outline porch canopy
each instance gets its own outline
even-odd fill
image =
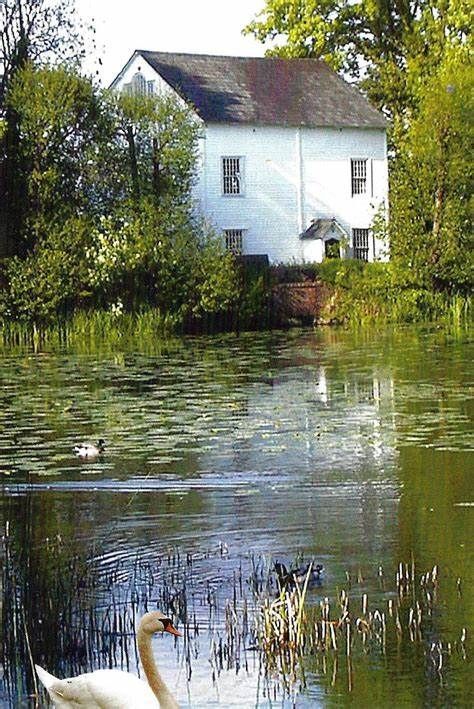
[[[304,232],[300,234],[300,239],[319,239],[324,242],[331,241],[341,241],[341,239],[349,240],[349,235],[347,232],[339,223],[335,218],[324,218],[312,220],[311,224]]]

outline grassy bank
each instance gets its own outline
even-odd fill
[[[323,316],[329,322],[356,324],[370,323],[376,321],[407,323],[431,321],[446,321],[453,325],[467,323],[472,317],[471,296],[466,293],[455,293],[436,291],[412,281],[408,274],[399,272],[391,263],[369,263],[347,262],[321,264],[318,276],[332,287],[332,294],[325,306]]]
[[[320,264],[270,267],[268,273],[244,271],[240,281],[240,295],[230,308],[213,313],[202,313],[197,316],[168,312],[156,307],[146,306],[128,312],[115,306],[107,309],[77,309],[68,315],[49,319],[43,322],[5,319],[0,322],[0,339],[8,346],[35,346],[46,343],[53,346],[80,346],[101,342],[112,348],[137,338],[147,342],[185,333],[198,334],[245,330],[268,329],[281,326],[284,322],[271,297],[272,288],[279,283],[294,283],[319,280],[324,286],[323,304],[318,321],[319,325],[368,326],[372,324],[439,322],[454,327],[464,327],[472,321],[472,297],[467,293],[436,292],[412,281],[389,263],[367,263],[351,260],[328,260]]]
[[[296,265],[276,268],[275,275],[280,282],[294,282],[306,280],[319,280],[326,286],[327,292],[319,320],[319,324],[357,325],[381,322],[388,323],[409,323],[442,321],[454,326],[462,326],[472,319],[471,295],[466,292],[436,291],[416,281],[407,270],[402,270],[392,263],[366,263],[361,261],[331,259],[319,264],[300,266]]]
[[[76,310],[68,315],[51,318],[41,323],[25,320],[0,320],[0,346],[38,349],[46,347],[54,349],[68,346],[83,351],[95,350],[99,346],[108,350],[119,349],[131,342],[150,343],[155,347],[185,334],[209,334],[269,328],[269,316],[267,288],[261,279],[254,279],[247,290],[233,308],[212,313],[190,314],[165,312],[156,307],[145,307],[129,312],[119,308]]]
[[[117,313],[103,310],[87,311],[79,311],[67,318],[61,318],[42,325],[22,322],[4,322],[0,324],[0,336],[2,344],[8,347],[30,347],[34,349],[45,346],[54,348],[70,346],[82,349],[95,349],[98,344],[104,344],[109,349],[117,348],[132,340],[138,339],[144,342],[150,342],[167,339],[179,330],[180,324],[178,318],[168,314],[164,314],[158,309],[151,309],[136,313]]]

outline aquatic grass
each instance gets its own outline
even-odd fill
[[[95,669],[116,667],[128,671],[138,671],[138,654],[135,641],[135,633],[138,617],[147,611],[159,607],[181,623],[185,640],[183,645],[176,645],[177,653],[182,656],[187,678],[191,677],[193,660],[196,655],[201,630],[197,610],[209,606],[207,629],[210,637],[220,636],[221,669],[240,664],[249,623],[245,600],[241,600],[242,578],[235,574],[233,607],[227,605],[224,612],[225,622],[221,623],[221,608],[216,589],[195,581],[194,563],[211,555],[226,556],[226,547],[222,544],[199,555],[173,548],[151,560],[139,555],[132,561],[120,558],[106,559],[93,551],[78,553],[59,536],[47,540],[36,549],[13,547],[7,524],[1,551],[5,600],[2,607],[4,638],[0,660],[4,671],[0,686],[12,705],[19,705],[26,695],[36,696],[35,677],[31,669],[31,658],[60,676],[75,675]],[[42,569],[34,577],[34,585],[28,581],[32,564]]]
[[[294,697],[320,662],[324,672],[330,671],[333,686],[341,669],[336,658],[344,658],[350,690],[360,661],[374,653],[411,657],[412,653],[424,658],[427,672],[442,684],[451,661],[468,661],[467,629],[462,627],[455,638],[443,639],[437,629],[442,593],[447,587],[437,564],[420,575],[416,570],[414,559],[398,564],[391,582],[380,565],[375,572],[381,592],[374,599],[365,588],[365,573],[346,574],[347,586],[337,589],[318,587],[316,595],[310,585],[311,567],[302,583],[276,592],[271,564],[251,555],[234,568],[223,596],[221,579],[200,579],[199,564],[210,556],[228,558],[229,551],[224,543],[200,553],[175,547],[150,557],[140,553],[131,559],[100,556],[93,549],[79,554],[60,537],[45,540],[38,548],[26,550],[14,546],[7,526],[2,545],[4,602],[2,608],[4,635],[2,658],[4,691],[13,705],[19,705],[27,694],[37,696],[31,665],[32,658],[62,676],[113,666],[136,672],[139,664],[134,632],[140,614],[158,606],[177,620],[185,638],[175,646],[179,662],[183,664],[186,677],[191,680],[195,659],[207,649],[211,680],[217,683],[222,672],[250,671],[252,665],[260,675],[268,695]],[[39,568],[32,586],[24,566]],[[458,577],[451,589],[462,597],[462,580]]]
[[[35,323],[5,322],[0,323],[0,341],[4,347],[40,349],[45,346],[56,349],[67,347],[74,347],[80,350],[95,349],[99,346],[105,345],[111,348],[120,347],[135,340],[146,341],[154,341],[158,338],[168,338],[174,334],[182,332],[183,328],[182,317],[151,308],[132,313],[98,310],[78,311],[72,316],[42,326]]]
[[[330,294],[323,306],[320,318],[323,323],[349,325],[356,328],[385,323],[443,323],[449,326],[464,327],[472,321],[471,298],[467,291],[454,294],[444,291],[436,290],[411,280],[410,275],[400,271],[395,262],[383,263],[379,262],[362,264],[351,261],[332,260],[318,266],[319,277],[330,287]]]
[[[265,598],[263,604],[255,617],[256,639],[257,644],[263,651],[266,671],[273,675],[277,674],[282,679],[286,691],[290,691],[298,678],[298,668],[302,666],[300,659],[306,640],[305,627],[307,620],[305,609],[305,601],[312,569],[311,563],[302,585],[297,584],[290,592],[285,588],[281,588],[276,599]]]
[[[358,600],[353,591],[365,581],[359,571],[354,585],[347,571],[348,588],[342,588],[336,600],[331,601],[329,596],[325,596],[316,604],[308,595],[308,575],[301,589],[298,583],[293,590],[282,589],[276,597],[260,598],[260,607],[255,616],[255,638],[263,657],[264,672],[270,677],[278,676],[287,692],[294,689],[296,683],[301,682],[316,656],[343,655],[351,665],[350,679],[355,669],[354,659],[376,652],[386,655],[389,647],[398,647],[398,653],[408,654],[413,649],[424,656],[427,668],[440,682],[444,682],[443,672],[449,660],[456,657],[463,661],[467,659],[467,628],[462,628],[455,639],[442,640],[437,633],[434,618],[439,611],[439,570],[438,565],[418,576],[415,571],[414,559],[407,563],[400,562],[395,573],[394,584],[388,589],[383,568],[379,565],[377,573],[386,603],[373,606],[367,592],[362,592]],[[460,593],[461,581],[458,577],[456,587]]]

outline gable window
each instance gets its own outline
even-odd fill
[[[224,195],[239,195],[243,194],[243,157],[226,156],[222,158],[222,191]]]
[[[224,229],[225,246],[226,250],[231,252],[236,255],[241,255],[243,252],[243,229]]]
[[[361,260],[368,261],[369,251],[369,229],[365,228],[354,228],[352,232],[353,234],[353,248],[354,258]]]
[[[124,85],[123,91],[129,94],[141,96],[152,95],[155,93],[155,81],[151,80],[147,80],[141,72],[137,71],[132,78],[130,82]]]
[[[367,159],[351,159],[351,184],[352,196],[367,193]]]

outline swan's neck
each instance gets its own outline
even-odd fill
[[[150,687],[159,702],[161,709],[179,709],[178,705],[161,676],[156,665],[152,651],[151,636],[139,627],[137,634],[137,641],[138,649],[143,668]]]

